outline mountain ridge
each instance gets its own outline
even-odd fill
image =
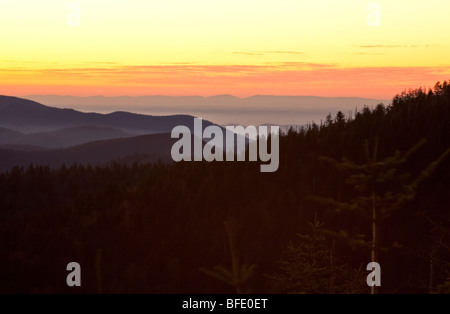
[[[159,134],[141,135],[129,138],[114,139],[90,142],[66,148],[61,148],[38,151],[36,150],[32,151],[7,149],[0,147],[0,171],[6,171],[14,167],[27,167],[32,164],[35,165],[49,166],[51,168],[57,168],[64,164],[69,165],[75,164],[98,165],[137,154],[141,154],[151,161],[155,162],[159,160],[170,161],[170,149],[173,143],[177,139],[172,139],[168,133]]]
[[[88,126],[78,126],[65,128],[53,131],[41,132],[26,134],[17,132],[19,135],[9,138],[4,135],[0,137],[0,145],[18,145],[37,146],[43,148],[64,148],[81,144],[93,141],[112,139],[117,138],[132,137],[136,135],[112,128],[87,125]]]
[[[81,112],[73,109],[50,107],[34,101],[10,96],[0,96],[0,127],[24,133],[30,133],[52,131],[70,127],[84,126],[88,125],[102,127],[108,127],[131,133],[142,134],[152,134],[170,132],[175,126],[184,125],[193,130],[193,122],[194,116],[181,114],[160,116],[140,114],[123,111],[117,111],[107,114],[89,112],[89,113]],[[212,122],[205,120],[203,122],[205,126],[214,124]]]

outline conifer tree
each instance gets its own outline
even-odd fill
[[[345,182],[353,186],[357,194],[354,198],[347,202],[323,197],[314,196],[308,197],[321,205],[333,207],[338,211],[348,211],[359,214],[371,222],[371,242],[369,243],[371,255],[371,262],[379,262],[380,240],[380,226],[381,222],[390,216],[393,212],[398,210],[415,197],[420,183],[428,177],[445,157],[450,154],[450,148],[446,151],[435,161],[429,164],[420,174],[416,179],[411,180],[410,175],[406,173],[398,174],[397,169],[406,162],[409,156],[426,142],[424,138],[405,154],[403,154],[398,151],[393,155],[378,161],[378,151],[379,139],[375,137],[375,143],[371,153],[367,139],[364,145],[364,151],[367,163],[359,165],[345,158],[340,161],[327,157],[321,157],[321,159],[332,164],[338,169],[352,172]],[[361,238],[353,238],[348,236],[346,232],[336,233],[330,232],[333,234],[348,241],[351,245],[366,244]],[[374,285],[371,289],[371,294],[377,293],[378,288]],[[399,184],[399,183],[409,181],[408,183]]]
[[[319,294],[327,292],[331,294],[338,293],[356,293],[362,291],[362,281],[357,279],[361,277],[361,270],[351,268],[348,264],[342,263],[336,258],[334,243],[330,246],[322,230],[323,224],[318,220],[316,214],[314,222],[308,222],[313,232],[310,234],[297,234],[298,237],[296,241],[291,241],[283,252],[280,259],[277,262],[277,272],[265,276],[273,282],[277,292],[296,294]]]
[[[240,264],[238,255],[236,247],[236,226],[234,221],[229,220],[229,221],[224,222],[228,237],[231,256],[231,268],[226,268],[218,265],[214,267],[214,270],[204,269],[206,268],[200,268],[200,271],[213,278],[224,282],[231,286],[235,287],[237,295],[244,293],[244,285],[248,280],[253,275],[257,265]]]

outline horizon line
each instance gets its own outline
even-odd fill
[[[251,98],[256,97],[303,97],[326,98],[332,99],[337,98],[352,98],[374,100],[386,100],[390,101],[391,99],[355,96],[329,96],[307,95],[297,95],[287,94],[283,95],[269,94],[256,94],[249,96],[245,96],[241,97],[230,94],[217,94],[206,96],[196,94],[192,95],[175,95],[153,94],[137,95],[133,96],[127,95],[109,96],[101,95],[92,95],[84,96],[64,94],[28,94],[26,95],[2,95],[5,96],[9,96],[21,98],[28,97],[52,96],[61,97],[88,98],[94,97],[113,98],[118,98],[125,97],[129,98],[152,97],[166,97],[170,98],[195,97],[203,98],[224,97],[231,97],[242,100]]]

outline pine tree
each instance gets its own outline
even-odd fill
[[[277,292],[296,294],[302,294],[343,293],[356,293],[362,291],[363,282],[357,278],[362,278],[361,274],[361,270],[353,269],[348,265],[339,262],[335,255],[334,243],[330,246],[322,230],[323,223],[319,222],[316,215],[314,222],[308,222],[312,229],[312,234],[297,234],[297,241],[290,242],[277,262],[277,272],[265,276],[271,280]]]
[[[379,140],[377,137],[371,153],[367,139],[364,145],[364,151],[366,159],[366,164],[359,165],[345,158],[340,161],[327,157],[321,157],[321,159],[332,164],[338,169],[352,172],[345,182],[353,186],[358,194],[352,200],[345,202],[323,197],[313,196],[309,198],[325,206],[331,206],[335,208],[339,211],[348,211],[359,214],[371,222],[371,234],[372,240],[369,244],[371,253],[371,262],[379,262],[380,240],[380,225],[382,221],[386,219],[395,211],[399,210],[403,205],[414,198],[420,183],[428,177],[445,157],[450,154],[450,149],[444,152],[437,160],[433,162],[414,180],[409,179],[410,175],[406,173],[397,174],[397,169],[407,161],[408,157],[427,141],[423,139],[405,154],[396,151],[394,155],[378,161],[378,150]],[[343,238],[353,245],[366,244],[361,238],[354,238],[350,237],[344,232],[339,233],[329,232],[338,237]],[[377,287],[373,286],[371,289],[371,294],[377,293]],[[399,184],[408,180],[410,183]],[[397,189],[392,190],[396,185]]]
[[[224,222],[229,242],[231,257],[231,269],[216,265],[213,270],[206,269],[204,268],[200,268],[200,271],[213,278],[224,282],[231,286],[235,287],[237,295],[244,293],[244,285],[252,276],[256,268],[256,265],[240,264],[238,255],[236,247],[236,226],[233,220]]]

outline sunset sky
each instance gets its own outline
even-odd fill
[[[434,85],[436,81],[450,78],[450,0],[414,0],[376,1],[380,9],[379,22],[377,26],[377,6],[363,0],[319,0],[311,1],[289,0],[81,0],[76,2],[59,0],[0,0],[0,94],[20,96],[38,94],[129,96],[146,95],[203,95],[231,94],[242,97],[261,94],[282,95],[352,96],[387,99],[405,88]]]

